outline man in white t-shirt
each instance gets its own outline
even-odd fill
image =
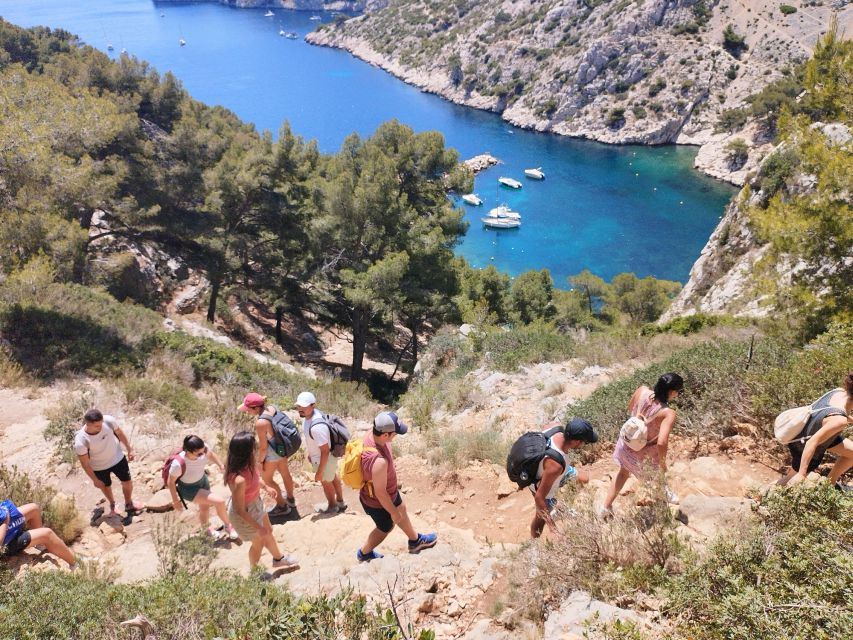
[[[132,494],[133,486],[128,461],[134,459],[130,442],[113,416],[103,415],[98,409],[91,409],[84,416],[85,426],[75,434],[73,447],[86,474],[92,479],[94,486],[102,491],[110,506],[109,515],[117,515],[113,493],[111,476],[115,475],[121,483],[125,504],[125,510],[129,516],[145,508],[143,503],[133,501]],[[122,450],[121,445],[124,445],[127,455]]]
[[[330,449],[331,433],[325,417],[316,407],[316,398],[312,393],[307,391],[299,394],[295,403],[295,407],[303,421],[303,429],[307,455],[315,473],[315,481],[320,481],[327,501],[326,507],[316,509],[318,513],[333,514],[344,511],[347,507],[343,498],[342,484],[338,474],[338,458],[332,455]]]

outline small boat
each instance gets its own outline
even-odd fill
[[[280,29],[279,34],[279,36],[286,36],[286,32],[282,29]]]
[[[514,179],[501,176],[503,177],[499,177],[498,182],[502,185],[514,189],[522,189],[522,183]]]
[[[322,19],[321,16],[317,15],[312,15],[309,19],[312,21],[319,21]]]
[[[180,46],[182,46],[182,47],[186,45],[186,42],[182,37],[179,41]]]
[[[516,220],[521,220],[521,214],[512,210],[506,205],[501,205],[497,207],[492,209],[491,209],[489,213],[489,217],[493,217],[509,219]]]
[[[122,48],[120,52],[121,54],[125,55],[127,54],[127,50],[126,48]]]
[[[274,13],[270,10],[268,10],[264,15],[264,17],[273,17],[274,15]]]
[[[546,175],[542,172],[541,167],[537,168],[525,169],[524,172],[525,176],[532,179],[540,180],[544,180]]]
[[[295,32],[287,32],[286,34],[285,32],[285,37],[289,39],[297,39],[299,36],[299,34]]]
[[[114,46],[110,43],[107,44],[107,49],[108,51],[112,51],[114,50]]]
[[[466,194],[462,196],[462,200],[467,204],[474,206],[482,206],[483,202],[476,194],[470,193],[472,194]]]
[[[521,226],[521,221],[517,219],[507,218],[503,218],[495,216],[488,216],[481,218],[481,222],[488,228],[503,229],[513,229]]]

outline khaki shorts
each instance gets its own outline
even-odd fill
[[[322,479],[325,482],[333,482],[337,474],[338,466],[338,458],[334,456],[330,455],[327,460]],[[319,462],[312,462],[312,468],[315,474],[319,467]]]
[[[240,536],[243,541],[250,542],[258,535],[258,531],[247,522],[234,509],[233,501],[229,497],[228,504],[228,514],[232,524]],[[255,500],[247,505],[247,510],[251,518],[260,525],[262,525],[265,513],[264,504],[262,499],[259,495]]]

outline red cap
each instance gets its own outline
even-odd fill
[[[254,392],[253,392],[246,395],[242,404],[237,407],[238,411],[246,412],[251,409],[261,407],[266,404],[266,397]]]

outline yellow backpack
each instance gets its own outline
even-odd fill
[[[363,477],[361,459],[363,452],[376,452],[377,449],[370,447],[365,447],[362,439],[352,439],[347,443],[343,463],[341,475],[341,479],[343,483],[355,490],[360,491],[366,482]],[[372,495],[372,488],[370,492]]]

